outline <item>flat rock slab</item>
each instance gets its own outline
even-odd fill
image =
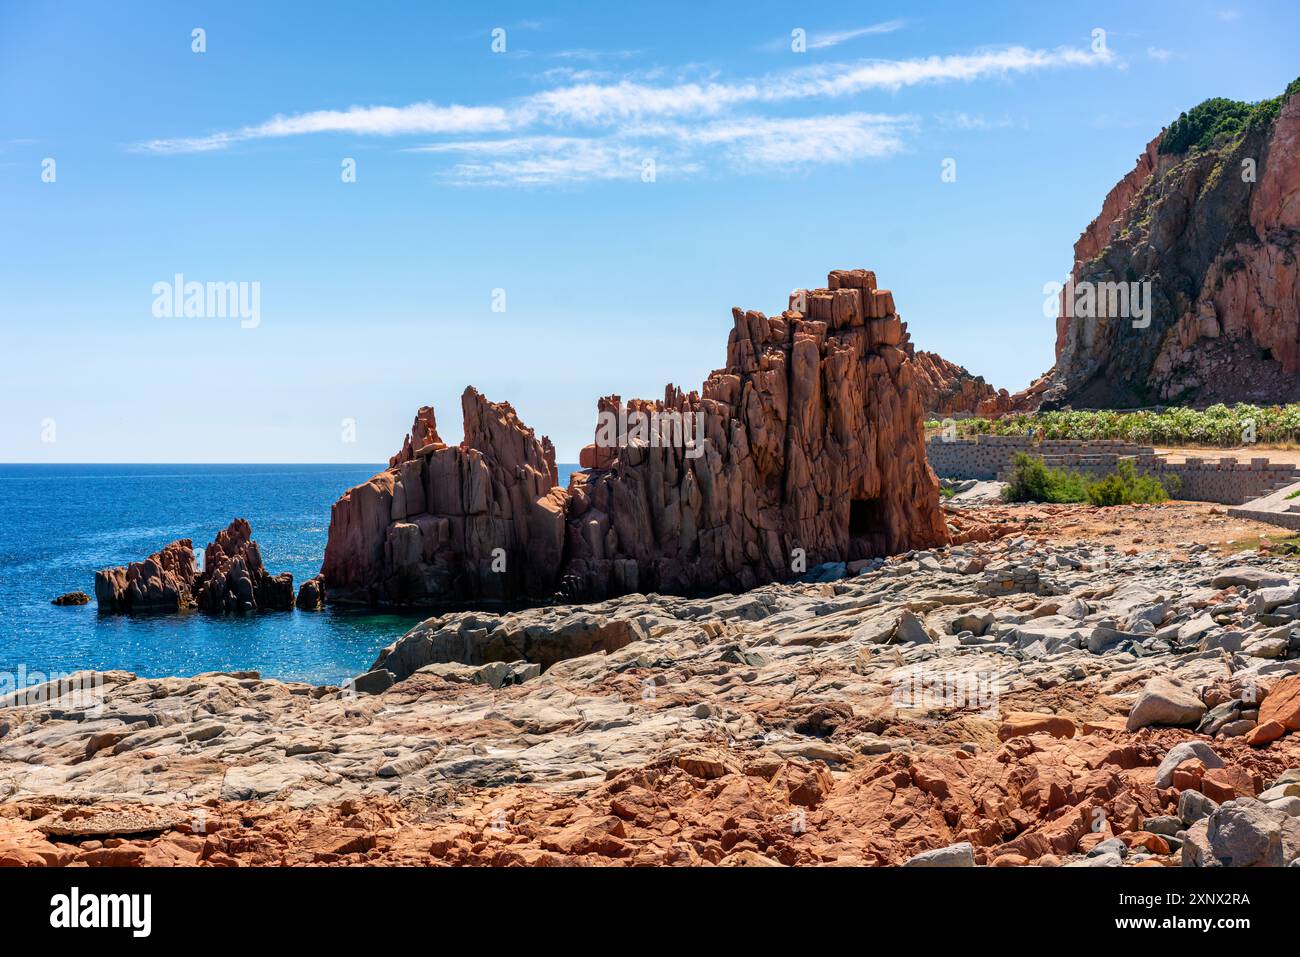
[[[131,811],[95,813],[89,816],[40,823],[38,827],[45,834],[52,837],[92,838],[114,836],[143,834],[166,831],[188,820],[189,816],[172,812],[146,813]]]

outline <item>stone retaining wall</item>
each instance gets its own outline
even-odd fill
[[[958,479],[1006,479],[1013,456],[1024,451],[1042,459],[1050,467],[1076,471],[1096,479],[1114,471],[1121,457],[1133,457],[1139,471],[1177,481],[1169,483],[1171,498],[1239,505],[1300,480],[1300,472],[1295,465],[1273,463],[1266,457],[1254,457],[1248,462],[1238,462],[1233,456],[1214,459],[1191,457],[1176,464],[1148,447],[1112,440],[1085,442],[1070,440],[1045,440],[1037,443],[1025,436],[979,436],[949,442],[937,435],[927,441],[927,457],[937,476]]]
[[[926,441],[927,459],[938,476],[950,478],[992,480],[1009,467],[1015,455],[1023,452],[1043,456],[1110,456],[1112,466],[1114,458],[1123,455],[1154,454],[1154,448],[1115,440],[1088,442],[1073,440],[1047,440],[1037,441],[1026,436],[1007,436],[981,435],[973,438],[945,441],[942,436],[934,436]],[[1108,463],[1096,462],[1100,466]]]

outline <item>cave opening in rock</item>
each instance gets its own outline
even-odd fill
[[[855,499],[850,500],[849,519],[849,559],[853,560],[885,555],[887,547],[886,527],[883,500],[879,498]]]

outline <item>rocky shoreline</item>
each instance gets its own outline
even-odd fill
[[[1148,550],[1012,537],[908,554],[832,582],[771,585],[709,600],[635,594],[590,605],[434,616],[384,651],[371,675],[344,689],[277,682],[248,673],[153,679],[109,672],[98,701],[31,700],[0,712],[0,864],[771,864],[1165,866],[1289,864],[1300,855],[1300,572],[1290,560],[1253,552],[1221,557],[1199,544]]]

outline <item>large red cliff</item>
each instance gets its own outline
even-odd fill
[[[1149,143],[1133,168],[1107,195],[1100,213],[1076,242],[1070,279],[1078,296],[1118,283],[1143,292],[1148,315],[1121,314],[1112,309],[1067,309],[1066,292],[1056,327],[1056,361],[1045,390],[1046,407],[1112,407],[1245,401],[1265,403],[1300,401],[1300,112],[1299,80],[1279,98],[1255,105],[1209,100]],[[1187,143],[1200,117],[1211,117],[1228,131]],[[1236,128],[1225,127],[1219,117],[1236,113],[1250,117]]]

